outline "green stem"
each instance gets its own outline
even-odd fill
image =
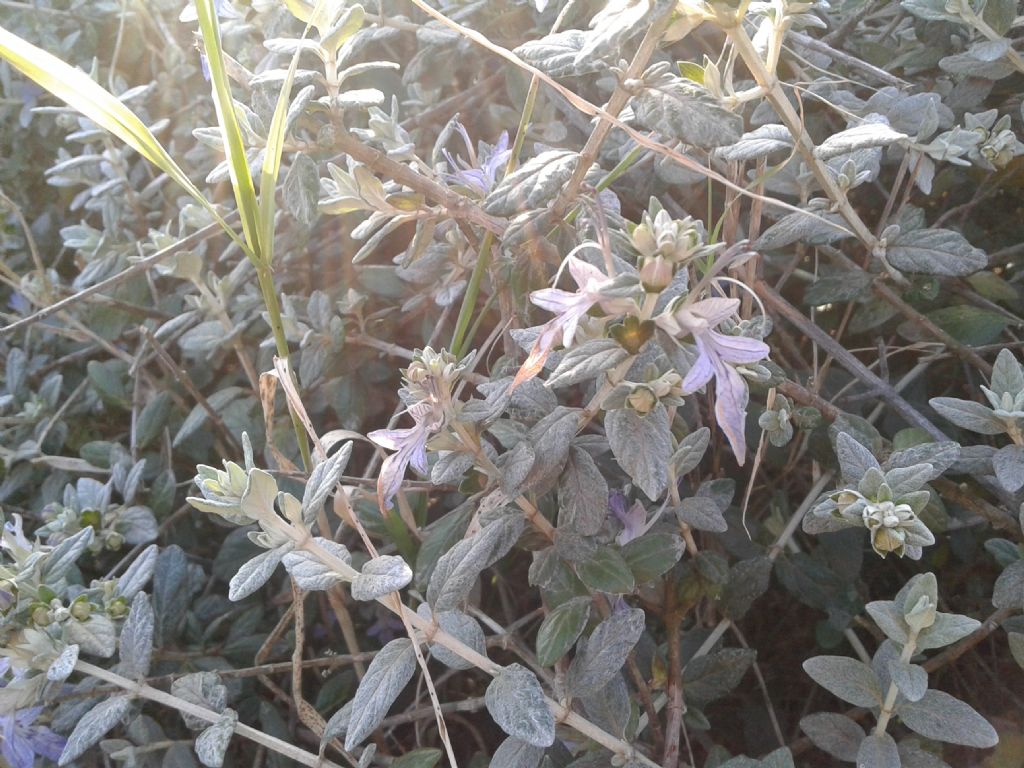
[[[489,231],[484,234],[479,250],[479,254],[462,302],[451,344],[449,349],[457,359],[462,357],[467,340],[467,333],[479,295],[480,286],[484,274],[489,267],[494,238],[493,234]],[[539,80],[535,76],[531,81],[524,103],[524,107],[505,170],[506,176],[515,168],[523,145],[525,141],[526,131],[534,109],[539,88]]]
[[[278,357],[289,363],[289,349],[283,325],[280,306],[275,289],[272,271],[268,265],[260,263],[257,267],[257,277],[262,296],[266,307]],[[292,424],[304,466],[307,472],[312,470],[313,464],[304,428],[298,414],[289,408]],[[287,369],[291,374],[291,368],[289,364]]]
[[[880,736],[884,734],[888,723],[891,718],[899,691],[895,683],[891,682],[884,702],[881,709],[875,730],[875,735]],[[901,662],[908,663],[915,653],[918,631],[911,631],[907,642],[902,651],[900,658]]]

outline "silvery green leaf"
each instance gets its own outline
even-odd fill
[[[630,408],[622,408],[607,412],[605,418],[605,429],[612,452],[622,468],[631,478],[635,484],[650,500],[656,500],[666,489],[668,482],[667,469],[672,450],[667,411],[659,402],[648,414],[642,415]]]
[[[994,413],[991,409],[977,402],[948,397],[930,398],[929,405],[940,415],[957,426],[984,435],[992,435],[1003,434],[1006,430],[1006,426]]]
[[[150,545],[141,552],[118,579],[115,589],[115,594],[130,600],[141,590],[146,586],[153,574],[159,552],[157,545]]]
[[[807,204],[806,210],[814,215],[795,212],[786,215],[765,230],[752,247],[757,251],[775,250],[780,249],[799,241],[815,244],[829,243],[851,236],[843,227],[843,220],[841,216],[828,210],[828,202],[821,199],[814,199]]]
[[[229,599],[233,601],[239,601],[252,594],[262,587],[271,577],[284,556],[289,550],[291,546],[283,546],[263,552],[244,563],[231,580],[229,586]]]
[[[332,739],[339,739],[343,737],[347,731],[348,725],[351,718],[352,705],[352,701],[350,700],[332,715],[325,725],[323,734],[321,736],[320,744],[322,750]]]
[[[609,492],[607,482],[591,456],[586,451],[573,446],[559,480],[558,491],[559,510],[558,515],[558,528],[568,528],[583,536],[592,536],[600,531],[607,517]]]
[[[118,695],[101,702],[87,712],[78,722],[69,737],[59,760],[59,765],[64,766],[82,755],[123,719],[131,707],[131,697],[127,695]]]
[[[961,449],[957,443],[950,441],[936,443],[932,442],[920,444],[899,452],[893,453],[886,461],[883,468],[886,472],[893,469],[925,465],[931,467],[931,476],[925,482],[935,479],[955,464],[960,457]]]
[[[177,447],[195,433],[198,429],[204,425],[209,417],[209,412],[201,405],[197,404],[182,423],[172,443],[172,447]],[[222,412],[230,402],[243,394],[244,389],[233,386],[215,391],[207,398],[208,404],[214,412]],[[219,329],[219,335],[216,342],[218,346],[224,342],[224,330],[220,323],[215,322]]]
[[[901,764],[897,746],[892,737],[887,733],[878,734],[872,733],[864,738],[859,747],[856,758],[856,764],[865,768],[901,768]]]
[[[812,679],[837,697],[856,706],[875,707],[880,706],[883,700],[883,695],[877,677],[869,666],[855,659],[841,656],[819,656],[806,660],[803,664],[803,668]]]
[[[435,485],[458,484],[469,470],[474,466],[476,460],[473,454],[467,452],[449,451],[440,454],[439,458],[431,467],[430,481]]]
[[[722,593],[722,603],[725,613],[730,619],[737,620],[743,617],[756,600],[769,589],[773,564],[765,554],[737,562],[730,570],[728,581]]]
[[[116,631],[112,621],[105,614],[93,613],[84,622],[73,618],[63,623],[64,641],[70,644],[78,644],[82,653],[108,658],[112,656],[116,648]]]
[[[738,162],[759,159],[778,151],[791,150],[793,146],[793,139],[789,131],[784,125],[776,124],[765,124],[748,133],[744,133],[738,142],[729,146],[721,147],[715,150],[715,156],[727,162]]]
[[[195,746],[196,754],[202,764],[208,768],[222,768],[225,754],[238,721],[238,715],[233,709],[227,709],[216,722],[202,731],[196,739]]]
[[[46,675],[47,680],[54,682],[61,682],[67,679],[73,671],[78,659],[79,651],[79,646],[74,644],[66,646],[52,663],[47,670]]]
[[[377,653],[360,683],[352,700],[352,715],[347,727],[344,749],[351,751],[377,728],[395,700],[411,679],[416,668],[416,660],[411,641],[407,638],[398,638],[388,643]]]
[[[283,184],[283,195],[285,207],[297,221],[308,226],[314,222],[318,214],[318,203],[320,188],[318,164],[306,154],[300,152],[295,154]]]
[[[428,587],[427,598],[433,609],[438,612],[455,609],[469,593],[480,573],[505,555],[519,538],[525,524],[521,514],[508,514],[489,524],[470,538],[460,541],[439,559]]]
[[[979,748],[991,748],[999,742],[997,733],[984,717],[967,704],[942,691],[929,690],[919,701],[902,703],[896,711],[904,725],[924,737],[944,742]]]
[[[822,712],[803,717],[800,721],[800,727],[818,748],[845,762],[855,762],[860,744],[865,735],[863,728],[852,719],[842,714]]]
[[[637,123],[647,129],[696,147],[707,149],[735,144],[741,137],[743,126],[742,117],[723,108],[712,98],[696,89],[693,85],[676,76],[666,76],[659,79],[656,84],[645,88],[631,100]]]
[[[1014,493],[1024,486],[1024,446],[1009,445],[1000,449],[993,455],[992,462],[996,477],[1002,487],[1011,493]]]
[[[686,545],[680,536],[659,531],[647,534],[628,542],[622,547],[621,554],[632,572],[637,584],[650,583],[667,572],[679,561],[686,550]]]
[[[329,457],[315,466],[307,482],[302,499],[303,518],[307,523],[313,519],[320,510],[324,501],[337,485],[351,455],[352,445],[349,441]]]
[[[996,40],[981,40],[972,44],[967,51],[944,57],[939,62],[939,66],[945,71],[951,74],[991,80],[998,80],[1008,76],[1015,71],[1015,67],[1006,56],[1011,48],[1010,41],[1005,38]]]
[[[384,555],[375,558],[366,563],[359,574],[353,580],[351,586],[351,594],[354,599],[362,601],[375,600],[388,594],[404,588],[412,579],[412,570],[400,556]]]
[[[1024,390],[1024,367],[1016,359],[1013,353],[1008,349],[1002,349],[993,365],[990,385],[990,389],[998,394],[1008,393],[1014,396]]]
[[[433,615],[440,629],[482,655],[486,655],[486,642],[484,634],[478,622],[470,616],[459,611],[444,611]],[[472,668],[472,664],[439,643],[431,643],[430,648],[432,656],[450,668],[462,670]],[[429,606],[425,603],[417,607],[417,613],[429,620],[432,616]]]
[[[557,32],[536,40],[528,41],[513,50],[521,58],[554,78],[586,74],[600,70],[602,65],[599,60],[591,58],[577,61],[577,57],[587,41],[587,35],[584,31],[575,29]]]
[[[930,464],[920,464],[907,467],[900,467],[884,472],[885,481],[893,492],[894,497],[898,497],[920,489],[924,484],[938,475]]]
[[[908,272],[947,276],[966,276],[985,268],[989,259],[983,250],[973,247],[959,232],[945,229],[919,229],[901,233],[887,243],[886,254],[888,260],[895,268]]]
[[[544,619],[538,631],[536,641],[537,659],[542,666],[552,666],[568,652],[580,635],[590,617],[592,601],[588,595],[569,599],[551,611]]]
[[[118,514],[117,525],[119,531],[128,545],[135,546],[148,543],[156,539],[159,532],[157,521],[152,511],[147,507],[139,505],[121,508]]]
[[[513,737],[508,737],[499,746],[491,758],[488,768],[538,768],[545,754],[545,749]]]
[[[1008,641],[1012,656],[1019,666],[1024,670],[1024,633],[1014,632],[1008,632]]]
[[[85,551],[93,540],[94,530],[91,526],[87,526],[57,544],[47,557],[41,571],[41,576],[45,584],[53,585],[60,581],[77,560]]]
[[[919,650],[926,650],[943,647],[956,642],[970,634],[980,627],[981,623],[975,619],[962,615],[938,612],[934,623],[922,631],[919,636],[917,646]]]
[[[556,482],[568,458],[573,440],[579,427],[581,411],[578,409],[559,406],[542,418],[529,430],[528,441],[534,448],[535,460],[520,492],[528,490],[537,493],[543,492]]]
[[[673,509],[678,520],[697,530],[702,530],[714,532],[725,532],[728,528],[728,524],[725,519],[721,508],[714,500],[708,497],[697,496],[684,499],[677,505]]]
[[[1010,564],[1005,568],[997,579],[993,589],[992,602],[995,607],[1002,609],[1017,609],[1024,608],[1024,558]]]
[[[683,678],[688,705],[702,707],[730,693],[739,683],[755,659],[756,652],[750,649],[736,648],[725,648],[690,660],[684,667]]]
[[[304,550],[293,550],[284,555],[283,560],[284,566],[299,588],[308,591],[322,591],[346,580],[343,576],[335,571],[313,554]],[[337,558],[346,563],[351,563],[351,555],[345,546],[323,537],[314,537],[315,541]]]
[[[903,661],[897,658],[890,663],[888,669],[891,681],[896,685],[900,693],[909,701],[918,701],[923,697],[928,688],[928,676],[923,667]]]
[[[514,498],[519,495],[536,462],[536,450],[529,440],[520,440],[513,449],[503,456],[499,464],[501,475],[500,481],[503,492],[510,498]]]
[[[489,193],[484,206],[488,213],[499,216],[512,216],[524,211],[540,208],[550,201],[571,177],[579,159],[579,153],[567,150],[547,150],[526,162],[499,182]]]
[[[947,10],[947,0],[901,0],[901,6],[907,11],[920,18],[933,21],[945,21],[963,24],[963,20],[960,16]]]
[[[122,628],[119,641],[121,663],[125,670],[124,674],[132,678],[140,678],[148,674],[153,647],[154,623],[153,611],[147,594],[139,591],[134,598],[127,618]]]
[[[364,749],[359,757],[359,758],[356,768],[369,768],[376,754],[377,745],[374,743],[369,743]]]
[[[862,298],[875,280],[876,276],[870,273],[858,271],[847,271],[836,274],[819,277],[815,282],[807,287],[804,293],[804,303],[810,306],[819,306],[831,303],[849,301]]]
[[[868,449],[852,436],[844,432],[837,434],[835,442],[835,449],[844,480],[855,485],[863,478],[868,469],[880,469],[879,463]]]
[[[697,467],[703,458],[710,440],[710,428],[702,427],[687,435],[679,444],[671,459],[677,477],[681,477],[687,474]]]
[[[645,614],[641,608],[619,610],[599,623],[588,639],[584,650],[576,655],[570,666],[567,677],[567,688],[576,696],[592,695],[607,684],[622,668],[629,654],[638,641],[645,628]]]
[[[904,619],[903,613],[894,601],[875,601],[867,604],[865,608],[874,621],[890,640],[904,646],[909,639],[908,634],[909,629]]]
[[[171,684],[171,693],[175,696],[188,702],[220,713],[225,709],[227,698],[227,690],[216,673],[207,671],[190,673],[174,680]],[[195,730],[203,729],[208,725],[207,721],[186,712],[181,711],[182,718],[188,728]]]
[[[546,701],[540,683],[532,672],[518,664],[512,664],[503,668],[488,685],[485,696],[485,703],[492,718],[507,734],[537,747],[549,747],[554,743],[555,731],[555,721]]]
[[[599,546],[587,557],[575,564],[578,577],[584,584],[594,590],[610,594],[630,594],[635,588],[635,579],[628,564],[618,550],[610,546]]]
[[[581,702],[589,719],[601,728],[618,738],[623,738],[630,721],[632,710],[629,692],[622,674],[615,674],[609,682],[593,694],[581,697]]]
[[[628,357],[628,353],[615,339],[600,338],[587,341],[566,351],[545,384],[551,388],[567,386],[596,378],[611,370]]]
[[[179,546],[173,544],[160,551],[155,564],[152,591],[157,645],[161,645],[171,639],[180,626],[191,597],[189,585],[189,564],[184,552]]]
[[[890,127],[887,122],[865,122],[830,136],[814,149],[814,153],[819,159],[826,160],[862,149],[874,147],[883,147],[907,141],[909,137]],[[876,115],[870,117],[880,117]]]

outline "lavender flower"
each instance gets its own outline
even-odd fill
[[[603,293],[614,283],[613,278],[608,277],[596,267],[574,256],[569,256],[565,262],[578,288],[576,292],[570,292],[555,288],[541,289],[531,293],[531,302],[557,315],[540,329],[540,333],[530,353],[513,382],[514,387],[532,378],[538,374],[560,335],[564,348],[573,345],[580,320],[597,304],[611,314],[620,314],[636,307],[631,300],[608,296]]]
[[[398,493],[407,468],[411,464],[420,474],[426,474],[428,470],[426,447],[427,440],[442,427],[444,419],[429,402],[421,402],[409,407],[408,412],[414,419],[414,426],[410,428],[374,430],[366,436],[379,446],[387,450],[396,451],[384,460],[378,479],[378,499],[382,510],[388,509],[394,496]]]
[[[623,529],[616,537],[616,542],[621,546],[641,536],[646,531],[647,515],[642,504],[638,501],[627,509],[627,498],[621,491],[613,491],[609,497],[609,507],[611,514],[622,524]]]
[[[691,304],[684,303],[658,317],[656,323],[674,336],[692,335],[697,347],[698,358],[682,382],[683,394],[691,393],[706,385],[713,377],[716,381],[716,419],[729,441],[738,463],[742,466],[745,460],[746,447],[744,429],[749,391],[745,380],[733,366],[758,362],[768,356],[770,349],[764,342],[752,338],[727,335],[713,329],[736,314],[740,303],[738,299],[717,297],[705,299]]]
[[[34,724],[44,708],[40,707],[31,707],[0,716],[0,755],[10,768],[33,768],[37,755],[57,763],[66,743],[66,739],[45,726]],[[0,675],[5,675],[10,667],[10,659],[5,658],[0,661]],[[6,687],[6,680],[0,680],[0,687]],[[14,679],[18,678],[19,674],[15,672]]]
[[[505,167],[511,152],[509,148],[509,137],[507,132],[503,132],[494,146],[481,152],[479,158],[474,150],[472,143],[464,126],[457,124],[457,129],[464,140],[469,158],[469,162],[462,160],[456,161],[448,151],[444,149],[444,154],[453,172],[445,175],[445,179],[450,183],[457,184],[467,188],[481,197],[485,197],[495,183],[498,172]]]

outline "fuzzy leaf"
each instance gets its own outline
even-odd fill
[[[593,695],[606,685],[622,668],[629,654],[638,641],[645,627],[645,615],[642,609],[628,609],[615,612],[599,624],[590,635],[583,650],[572,660],[567,677],[568,689],[576,696]]]
[[[592,601],[590,597],[583,596],[570,599],[558,606],[547,615],[539,628],[536,641],[537,657],[539,663],[544,666],[552,666],[568,652],[582,632],[589,619]]]
[[[511,664],[500,671],[487,687],[485,698],[487,709],[496,723],[509,735],[537,747],[548,747],[554,743],[555,731],[555,719],[548,706],[539,682],[534,674],[519,664]]]
[[[994,747],[999,741],[996,732],[984,717],[967,704],[942,691],[930,690],[917,702],[906,701],[896,710],[903,724],[923,737],[945,742],[980,748]]]
[[[370,601],[404,588],[412,579],[412,570],[401,557],[385,555],[371,560],[364,565],[360,574],[356,576],[351,585],[351,594],[354,599],[362,601]]]
[[[96,744],[99,740],[125,717],[132,704],[131,697],[127,695],[118,695],[101,702],[87,712],[78,722],[69,737],[59,760],[61,766],[68,764]]]
[[[656,407],[646,415],[641,415],[629,407],[610,411],[605,415],[605,428],[612,451],[620,465],[649,499],[656,500],[666,489],[668,482],[667,466],[672,452],[667,411],[660,402]]]
[[[952,230],[938,229],[923,229],[901,233],[889,243],[886,252],[889,262],[898,269],[909,272],[948,276],[964,276],[985,268],[989,259],[985,252],[972,246],[961,234]]]
[[[416,668],[416,660],[411,641],[407,638],[398,638],[390,642],[379,651],[369,666],[352,700],[352,716],[348,723],[345,741],[345,749],[351,751],[376,729],[398,696],[411,679]]]

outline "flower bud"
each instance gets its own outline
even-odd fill
[[[646,260],[640,271],[640,279],[645,289],[651,293],[658,293],[671,283],[674,276],[674,266],[661,255]]]
[[[626,401],[629,406],[641,415],[645,415],[651,411],[658,403],[658,399],[652,390],[648,387],[642,385],[637,387],[627,396]]]
[[[118,597],[111,602],[107,608],[107,613],[110,618],[115,619],[122,618],[128,614],[129,610],[129,605],[127,600],[123,597]]]
[[[70,615],[79,621],[85,621],[90,617],[92,609],[91,605],[85,600],[76,600],[72,605],[70,609]]]
[[[105,540],[106,547],[112,551],[117,551],[121,549],[125,542],[124,536],[115,531],[108,534]]]
[[[905,620],[912,630],[919,632],[933,625],[937,617],[936,608],[927,595],[921,595],[915,606],[904,616]]]
[[[49,625],[52,621],[49,610],[42,606],[38,606],[31,612],[31,621],[37,626],[44,627]]]

